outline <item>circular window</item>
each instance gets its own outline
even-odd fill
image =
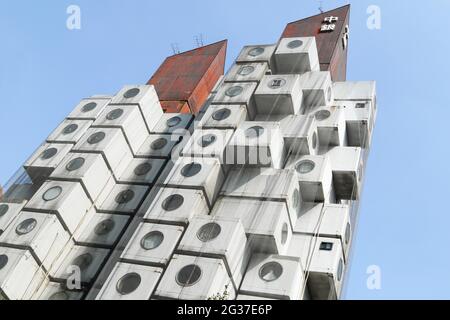
[[[225,93],[227,97],[235,97],[239,95],[243,92],[243,87],[239,86],[233,86],[229,88],[228,88]]]
[[[124,204],[128,203],[134,198],[135,194],[133,190],[128,189],[121,192],[116,196],[115,201],[116,203],[120,204]]]
[[[212,118],[217,121],[221,121],[227,119],[231,114],[231,110],[226,108],[222,108],[224,109],[217,110],[217,111],[213,113]]]
[[[176,126],[180,124],[182,120],[180,117],[173,117],[169,119],[168,119],[166,123],[167,125],[167,127],[171,128]]]
[[[9,205],[5,204],[1,204],[0,207],[0,217],[4,216],[8,211],[9,209]]]
[[[197,237],[200,241],[204,242],[208,242],[213,240],[217,238],[221,232],[221,228],[219,224],[215,223],[208,223],[201,227],[197,233]]]
[[[128,99],[136,97],[140,92],[140,89],[136,88],[132,88],[125,92],[123,96],[124,96],[124,98]]]
[[[47,160],[51,158],[57,154],[58,150],[55,148],[50,148],[43,151],[43,153],[41,155],[41,159],[43,160]]]
[[[286,84],[286,80],[282,78],[272,79],[268,84],[268,87],[271,89],[277,89],[282,87]]]
[[[315,113],[315,117],[317,121],[322,121],[327,119],[331,116],[331,112],[327,110],[320,110]]]
[[[332,94],[332,90],[331,87],[328,87],[327,92],[327,101],[330,101],[331,99]]]
[[[164,239],[164,234],[159,231],[152,231],[143,237],[141,241],[141,247],[146,250],[151,250],[155,249],[160,246]]]
[[[267,282],[271,282],[276,280],[282,275],[283,271],[283,267],[277,262],[269,262],[262,266],[259,271],[259,275],[261,279]]]
[[[119,108],[117,109],[115,109],[108,113],[106,117],[107,120],[115,120],[119,118],[123,115],[124,111],[123,109]]]
[[[284,245],[286,244],[288,237],[289,233],[288,226],[287,222],[286,224],[285,222],[282,228],[281,237],[281,244]]]
[[[114,229],[115,225],[115,224],[114,220],[110,219],[107,219],[102,221],[96,225],[94,231],[96,235],[103,236],[109,233]]]
[[[337,273],[337,280],[340,281],[341,281],[343,273],[343,261],[341,258],[339,261]]]
[[[313,161],[307,160],[305,160],[298,163],[295,168],[298,173],[301,174],[305,174],[309,173],[313,171],[315,167],[315,163]]]
[[[16,228],[16,233],[19,235],[24,235],[30,233],[36,227],[37,223],[36,219],[30,218],[21,222]]]
[[[122,277],[117,283],[117,284],[116,288],[119,293],[123,295],[127,295],[133,292],[140,286],[141,282],[141,277],[139,274],[135,273],[129,273]]]
[[[137,176],[143,176],[147,174],[152,170],[152,166],[150,163],[146,162],[138,165],[134,170],[134,174]]]
[[[97,132],[93,134],[88,138],[87,142],[92,145],[101,142],[106,136],[107,135],[103,132]]]
[[[63,190],[60,186],[56,186],[47,190],[42,196],[43,200],[47,201],[51,201],[57,199],[61,194]]]
[[[303,41],[299,40],[292,40],[294,41],[290,41],[287,45],[288,48],[293,49],[297,48],[303,45]]]
[[[249,138],[256,138],[261,136],[264,132],[264,128],[260,126],[253,126],[255,127],[248,128],[245,132],[246,137]]]
[[[85,163],[85,159],[81,157],[79,157],[70,161],[66,166],[66,170],[70,172],[80,169]]]
[[[72,261],[72,265],[79,267],[81,271],[83,271],[85,270],[91,265],[93,261],[93,257],[90,253],[86,253],[79,256]]]
[[[92,102],[85,104],[82,108],[82,112],[85,113],[89,112],[93,110],[97,107],[97,103],[93,102]]]
[[[69,296],[67,292],[63,291],[60,291],[55,293],[49,297],[49,300],[69,300]]]
[[[0,270],[4,268],[7,264],[9,259],[8,256],[3,254],[4,255],[0,255]]]
[[[200,172],[202,168],[201,164],[193,162],[191,163],[186,165],[182,168],[181,172],[182,176],[187,177],[192,177],[196,175]]]
[[[312,140],[312,148],[315,149],[316,149],[317,145],[317,135],[316,131],[313,135]]]
[[[179,285],[184,287],[191,286],[198,282],[200,280],[202,273],[202,271],[200,267],[196,265],[192,264],[193,265],[188,265],[182,268],[178,273],[176,277],[176,280]]]
[[[78,129],[78,125],[76,124],[71,124],[67,126],[63,129],[63,132],[62,130],[63,135],[67,135],[73,133]]]
[[[183,196],[178,194],[175,194],[168,197],[164,200],[162,204],[162,208],[166,211],[172,211],[176,210],[182,206],[184,202],[184,198]]]
[[[351,226],[349,222],[346,227],[345,234],[345,242],[347,245],[350,241],[351,235]]]
[[[256,48],[252,48],[248,53],[249,56],[254,57],[260,56],[260,55],[264,53],[265,49],[262,47],[254,47]]]
[[[206,135],[205,135],[199,139],[198,144],[202,147],[204,148],[209,146],[213,144],[217,139],[217,136],[213,134],[208,134]]]
[[[237,72],[239,75],[246,76],[254,72],[255,68],[254,67],[249,65],[250,66],[242,66]]]
[[[166,138],[158,138],[157,140],[153,141],[150,147],[154,150],[160,150],[164,148],[167,144],[168,142]]]

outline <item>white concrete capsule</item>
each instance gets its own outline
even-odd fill
[[[172,113],[164,113],[159,119],[158,123],[151,132],[158,134],[175,134],[176,136],[185,134],[189,127],[194,117],[190,114]],[[176,140],[176,138],[172,138],[172,140]]]
[[[122,174],[118,178],[118,183],[133,184],[153,185],[156,181],[164,167],[167,161],[168,160],[162,159],[148,159],[134,158],[130,163]]]
[[[269,64],[269,68],[273,66],[272,62],[274,53],[276,48],[276,44],[271,45],[255,45],[245,46],[241,51],[236,61],[238,63],[261,62],[265,62]]]
[[[206,111],[199,123],[199,127],[205,129],[236,129],[243,122],[247,120],[247,110],[245,105],[211,105]]]
[[[233,83],[232,82],[228,83],[224,83],[215,95],[212,102],[213,105],[245,105],[247,109],[248,118],[253,119],[256,114],[255,106],[254,104],[253,95],[257,87],[257,83],[251,82],[237,82]]]
[[[166,159],[170,158],[173,149],[179,142],[182,136],[173,134],[151,134],[140,147],[137,153],[136,152],[136,157],[143,158],[162,158]]]
[[[0,235],[7,230],[19,214],[24,206],[26,202],[20,203],[22,204],[16,203],[6,203],[0,202]]]
[[[300,86],[303,92],[303,105],[305,108],[309,108],[317,106],[326,106],[330,104],[333,100],[333,86],[330,73],[329,71],[323,71],[317,72],[308,72],[301,75],[300,80]]]
[[[313,114],[316,120],[319,143],[321,147],[345,146],[347,139],[345,108],[331,107],[320,107],[322,108],[317,108]]]
[[[135,185],[116,184],[112,190],[101,194],[98,202],[96,205],[98,211],[104,213],[114,213],[132,215],[135,213],[144,199],[149,189],[147,186]]]
[[[345,82],[336,82],[333,84],[334,98],[337,101],[356,101],[358,100],[375,102],[376,98],[376,81],[359,81],[355,82],[347,81]]]
[[[300,74],[313,71],[320,71],[320,65],[315,37],[296,37],[292,38],[285,38],[281,39],[275,52],[274,56],[276,73],[281,74]]]
[[[233,134],[233,130],[204,129],[196,129],[182,151],[182,155],[186,157],[193,157],[197,158],[210,157],[214,157],[219,159],[220,163],[224,164],[225,149],[229,142]]]
[[[91,126],[93,122],[92,120],[77,120],[65,119],[47,138],[47,143],[67,143],[74,144],[79,141],[79,140],[87,130]]]
[[[93,97],[91,98],[83,99],[74,109],[69,115],[67,119],[95,120],[98,116],[109,103],[111,101],[111,97]]]
[[[264,76],[268,70],[268,62],[260,62],[258,63],[240,63],[242,64],[235,63],[228,72],[224,79],[224,82],[259,82]]]

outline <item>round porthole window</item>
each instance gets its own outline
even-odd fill
[[[92,263],[93,261],[93,256],[89,253],[85,253],[87,254],[83,254],[77,257],[72,261],[72,265],[75,266],[79,267],[80,270],[83,271],[87,269]]]
[[[347,223],[346,229],[345,232],[345,243],[348,244],[349,244],[351,236],[351,227],[350,223]]]
[[[343,273],[343,261],[341,258],[339,261],[337,273],[337,280],[340,281],[341,281]]]
[[[196,265],[192,264],[184,267],[180,270],[176,276],[176,280],[179,285],[185,287],[191,286],[198,282],[200,280],[202,273],[202,271],[200,267]]]
[[[262,47],[256,47],[249,50],[248,55],[252,57],[256,57],[259,56],[264,53],[265,49]]]
[[[56,148],[50,148],[48,149],[47,149],[41,154],[41,158],[42,160],[46,160],[50,159],[56,155],[58,151]]]
[[[42,199],[45,201],[52,201],[58,198],[61,194],[63,190],[60,186],[56,186],[49,189],[43,194]]]
[[[114,229],[115,225],[115,224],[114,220],[110,219],[107,219],[102,221],[96,225],[94,230],[95,234],[99,236],[103,236],[109,233]]]
[[[211,145],[217,140],[217,136],[213,134],[207,134],[200,138],[198,142],[199,146],[203,147],[203,148],[207,147]]]
[[[312,140],[312,148],[315,149],[316,149],[317,145],[317,135],[316,131],[313,135]]]
[[[146,250],[151,250],[155,249],[160,246],[164,239],[164,234],[159,231],[152,231],[143,237],[141,241],[141,247]]]
[[[227,119],[231,114],[231,110],[227,108],[222,108],[224,109],[217,110],[217,111],[213,113],[212,118],[216,121],[221,121]]]
[[[7,264],[9,259],[7,255],[0,255],[0,270],[4,268]]]
[[[124,111],[123,109],[119,108],[117,109],[115,109],[108,113],[106,117],[107,120],[115,120],[119,118],[123,115]]]
[[[327,110],[320,110],[315,113],[315,119],[318,121],[322,121],[327,119],[331,116],[331,112]]]
[[[19,235],[25,235],[31,232],[35,228],[37,224],[37,220],[32,218],[30,218],[21,222],[16,228],[16,233]]]
[[[81,168],[85,163],[85,159],[81,157],[79,157],[70,161],[66,166],[66,170],[70,172],[75,171]]]
[[[141,282],[141,277],[139,274],[135,273],[130,273],[125,275],[117,282],[116,291],[122,295],[127,295],[132,293],[133,292],[140,286]]]
[[[281,241],[282,245],[286,244],[288,237],[289,233],[288,232],[288,224],[286,223],[285,222],[282,228],[281,239]]]
[[[169,128],[175,127],[176,126],[180,124],[182,120],[180,117],[173,117],[168,120],[167,121],[166,123]]]
[[[62,130],[63,135],[66,135],[74,133],[78,128],[78,125],[76,124],[71,124],[67,126],[63,129],[63,132]]]
[[[201,164],[193,162],[189,164],[188,164],[183,167],[181,171],[181,175],[185,177],[192,177],[196,175],[200,172],[202,168]]]
[[[162,204],[162,208],[166,211],[173,211],[178,209],[182,206],[184,202],[184,198],[183,196],[178,194],[175,194],[168,197],[164,200]]]
[[[97,103],[93,102],[92,102],[85,104],[82,108],[82,112],[85,113],[92,111],[97,107]]]
[[[129,189],[121,192],[116,196],[115,201],[116,203],[120,204],[124,204],[128,203],[134,198],[135,194],[133,190],[129,190]]]
[[[289,49],[293,49],[301,47],[303,45],[303,41],[299,40],[292,40],[294,41],[290,41],[287,45],[287,46]]]
[[[233,86],[229,88],[228,88],[225,93],[227,97],[235,97],[239,95],[243,92],[243,87],[239,86]]]
[[[205,243],[213,240],[217,238],[221,232],[221,228],[219,224],[215,223],[208,223],[201,227],[197,233],[197,237],[200,241],[205,242]]]
[[[103,132],[97,132],[93,134],[88,138],[87,142],[92,145],[101,142],[106,136],[107,135]]]
[[[268,87],[271,89],[277,89],[282,87],[286,84],[286,80],[282,78],[272,79],[268,84]]]
[[[164,148],[167,144],[168,142],[166,138],[158,138],[158,139],[152,142],[150,147],[154,150],[160,150]]]
[[[67,292],[63,291],[60,291],[53,294],[49,297],[49,300],[69,300],[69,296]]]
[[[298,173],[301,174],[305,174],[309,173],[313,171],[315,167],[315,163],[313,161],[307,160],[303,160],[305,161],[300,161],[296,166],[295,168]]]
[[[261,279],[267,282],[271,282],[276,280],[279,279],[283,272],[283,267],[277,262],[269,262],[262,266],[259,271],[259,275]]]
[[[0,207],[0,217],[4,216],[9,210],[9,205],[5,204],[1,204]]]
[[[253,126],[255,127],[248,128],[245,132],[245,136],[248,138],[256,138],[261,136],[264,132],[264,128],[260,126]]]
[[[124,98],[128,99],[136,97],[140,92],[140,89],[136,88],[132,88],[125,92],[123,96],[124,96]]]
[[[142,176],[146,175],[152,170],[152,166],[150,163],[146,162],[138,165],[134,170],[134,174],[137,176]]]
[[[249,66],[242,66],[237,72],[237,74],[244,76],[250,75],[250,74],[254,72],[255,68],[253,66],[247,65]]]

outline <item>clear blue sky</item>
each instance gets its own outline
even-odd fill
[[[450,298],[450,211],[446,200],[450,197],[450,172],[448,147],[450,107],[449,65],[448,61],[450,21],[448,17],[450,2],[443,1],[379,0],[352,0],[350,50],[348,68],[348,80],[376,80],[378,84],[379,112],[368,169],[346,299],[387,299]],[[146,82],[167,55],[171,54],[170,43],[177,43],[182,51],[194,48],[194,36],[203,32],[207,43],[229,38],[228,67],[243,45],[254,43],[271,43],[277,40],[286,23],[318,13],[317,0],[238,1],[234,0],[221,1],[79,0],[40,1],[0,0],[0,38],[2,42],[0,53],[0,134],[1,138],[0,182],[5,182],[19,166],[83,97],[101,93],[112,94],[124,85]],[[66,27],[66,8],[71,4],[80,5],[82,15],[82,30],[70,32]],[[372,31],[366,28],[366,8],[373,3],[381,7],[382,30]],[[366,288],[366,268],[377,264],[382,270],[382,290],[372,291]],[[323,0],[324,9],[331,9],[349,2]]]

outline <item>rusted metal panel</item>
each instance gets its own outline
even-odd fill
[[[188,102],[186,101],[161,101],[161,105],[165,113],[191,113]]]

